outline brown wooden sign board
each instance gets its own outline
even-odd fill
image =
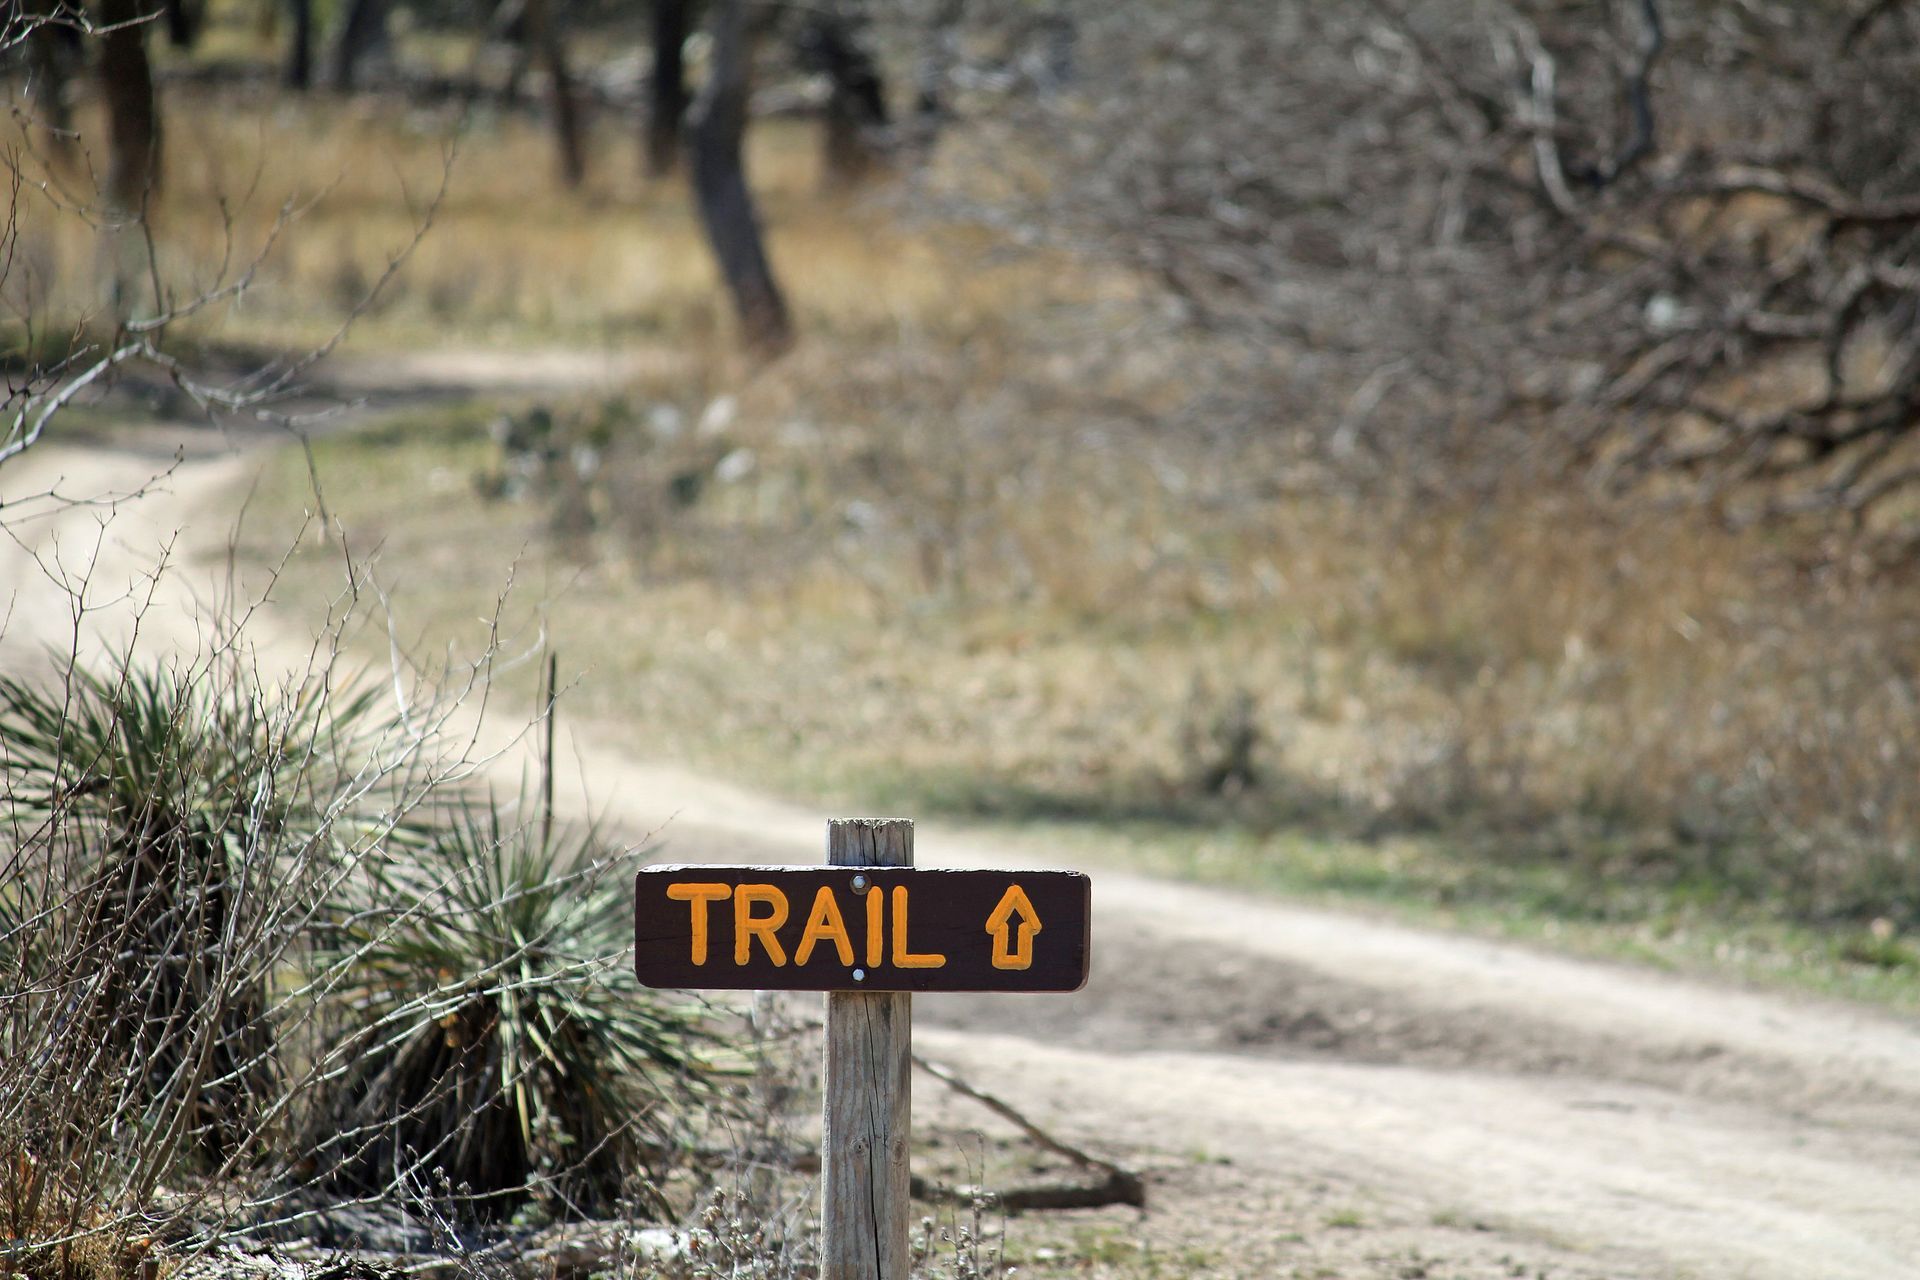
[[[1091,905],[1089,878],[1079,872],[917,869],[908,867],[663,865],[645,868],[636,875],[635,971],[642,984],[660,988],[918,992],[1068,992],[1084,986],[1089,970]]]

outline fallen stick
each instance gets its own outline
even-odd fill
[[[1098,1182],[1080,1184],[1063,1182],[1030,1184],[999,1191],[940,1183],[913,1174],[911,1180],[911,1196],[929,1203],[966,1206],[977,1203],[1009,1213],[1105,1207],[1116,1204],[1144,1208],[1144,1188],[1137,1176],[1117,1169]]]
[[[1107,1175],[1102,1182],[1088,1186],[1047,1184],[987,1194],[989,1201],[1006,1210],[1075,1208],[1117,1204],[1145,1208],[1144,1184],[1138,1174],[1071,1145],[1049,1133],[1005,1101],[966,1081],[951,1070],[916,1054],[911,1058],[915,1065],[955,1091],[975,1101],[1010,1122],[1036,1144],[1079,1165]],[[936,1194],[925,1199],[941,1199]],[[956,1197],[961,1189],[952,1189]]]
[[[1139,1178],[1128,1171],[1116,1168],[1105,1170],[1106,1176],[1094,1183],[1038,1183],[1001,1190],[943,1183],[914,1173],[909,1180],[912,1198],[935,1204],[970,1205],[979,1202],[984,1207],[1000,1208],[1010,1213],[1101,1207],[1118,1204],[1144,1208],[1144,1190]],[[820,1166],[819,1153],[805,1150],[758,1154],[746,1162],[779,1167],[798,1174],[818,1174]]]

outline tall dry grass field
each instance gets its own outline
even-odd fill
[[[982,372],[978,337],[967,355],[898,339],[880,349],[823,340],[739,390],[715,394],[716,377],[663,378],[619,401],[505,412],[504,450],[471,410],[324,446],[323,468],[350,479],[338,511],[419,594],[401,607],[426,635],[453,635],[518,562],[527,628],[543,625],[607,699],[608,719],[636,750],[746,773],[811,795],[822,788],[987,819],[1130,823],[1463,842],[1477,861],[1558,866],[1582,881],[1727,899],[1798,920],[1913,922],[1920,741],[1914,723],[1914,621],[1899,582],[1808,570],[1768,538],[1719,532],[1692,515],[1622,511],[1575,492],[1531,492],[1480,506],[1247,493],[1248,470],[1156,424],[1094,426],[1103,389],[1089,381],[1085,399],[1032,388],[1032,354],[1013,344]]]
[[[180,86],[165,92],[165,179],[152,212],[154,273],[140,247],[138,312],[151,309],[151,276],[174,300],[186,300],[253,267],[253,283],[241,300],[204,310],[182,328],[188,337],[266,347],[316,344],[364,304],[351,340],[372,349],[403,345],[671,342],[701,349],[726,346],[725,307],[694,215],[678,183],[648,183],[638,176],[629,120],[598,120],[596,164],[583,190],[566,194],[555,185],[551,139],[534,118],[487,109],[409,108],[394,99],[289,98],[266,87],[211,90]],[[771,229],[771,247],[804,325],[868,339],[914,323],[949,335],[966,330],[1003,305],[1002,286],[991,271],[954,279],[932,247],[855,200],[822,198],[816,146],[803,123],[771,120],[753,131],[748,162]],[[95,213],[105,160],[98,110],[83,102],[77,117],[80,142],[62,152],[25,115],[9,118],[1,144],[22,176],[18,249],[0,295],[9,313],[52,333],[107,315],[115,252]],[[400,273],[367,304],[373,286],[431,222]],[[981,240],[956,229],[948,240]]]
[[[527,617],[540,616],[638,747],[800,789],[829,788],[982,817],[1051,818],[1444,842],[1475,863],[1552,867],[1604,893],[1626,881],[1803,920],[1919,925],[1920,737],[1914,722],[1917,620],[1904,581],[1783,535],[1729,532],[1706,515],[1628,506],[1552,483],[1470,504],[1342,489],[1315,479],[1259,425],[1227,431],[1199,416],[1203,341],[1167,323],[1149,282],[915,213],[908,181],[824,195],[813,130],[798,121],[757,125],[749,164],[804,341],[780,364],[751,370],[731,354],[731,328],[682,186],[634,177],[623,124],[580,195],[555,191],[548,140],[530,119],[172,91],[168,182],[156,221],[163,279],[205,282],[229,254],[244,260],[290,195],[306,202],[244,299],[199,323],[206,337],[291,346],[325,336],[433,210],[430,232],[354,332],[367,348],[588,345],[659,353],[653,372],[612,398],[420,413],[320,448],[333,513],[412,590],[399,601],[421,636],[454,634],[489,603],[517,558]],[[51,316],[97,310],[97,239],[34,195],[23,218],[22,261],[7,287]],[[300,508],[305,470],[290,461],[269,495]],[[949,156],[925,181],[966,185],[969,174]]]

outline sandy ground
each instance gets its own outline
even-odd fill
[[[1095,977],[1073,997],[921,997],[916,1043],[1067,1137],[1149,1170],[1151,1210],[1088,1214],[1098,1230],[1167,1259],[1165,1275],[1691,1277],[1891,1280],[1920,1274],[1920,1028],[1872,1011],[1743,990],[1365,920],[1209,888],[1164,883],[1083,864],[1095,876]],[[146,649],[196,646],[222,592],[221,550],[232,523],[231,496],[258,465],[257,446],[189,431],[185,458],[156,480],[183,434],[158,430],[109,449],[44,446],[0,470],[0,664],[17,671],[77,642],[88,653],[138,627]],[[633,830],[659,831],[670,860],[818,861],[826,814],[599,749],[589,727],[574,733],[572,796]],[[1014,865],[1023,860],[967,832],[921,826],[921,864]],[[250,629],[264,667],[306,663],[313,646],[265,611]],[[965,1125],[964,1109],[923,1080],[915,1111],[928,1126]],[[151,568],[169,546],[176,569],[155,584]],[[502,768],[520,769],[501,731]],[[54,490],[86,505],[33,500]],[[102,505],[101,494],[145,494]]]

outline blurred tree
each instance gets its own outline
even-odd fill
[[[175,48],[190,49],[197,39],[204,15],[203,5],[192,3],[188,0],[163,0],[163,10],[169,43]]]
[[[883,81],[877,63],[858,38],[866,15],[848,12],[844,6],[832,5],[811,11],[801,23],[797,35],[797,59],[802,67],[826,75],[830,90],[824,113],[823,171],[829,184],[855,183],[872,173],[882,151],[881,139],[889,121]]]
[[[481,38],[482,44],[498,40],[511,46],[512,51],[503,91],[507,100],[517,102],[523,95],[525,79],[533,61],[535,50],[529,37],[528,0],[499,0]]]
[[[348,0],[333,41],[329,80],[335,91],[347,92],[356,87],[360,69],[364,60],[387,45],[390,0]]]
[[[299,92],[311,88],[313,68],[313,0],[285,0],[290,28],[282,76],[284,86]]]
[[[965,11],[965,0],[932,0],[931,10],[922,18],[923,39],[915,70],[915,102],[914,113],[924,132],[932,132],[947,116],[947,79],[956,57],[957,36]]]
[[[64,12],[57,0],[27,0],[21,11],[26,27],[22,33],[29,85],[35,115],[46,131],[52,153],[62,157],[72,151],[74,137],[69,85],[73,69],[81,60],[79,32],[72,16]]]
[[[527,40],[546,71],[555,133],[561,180],[568,188],[578,188],[584,180],[586,165],[584,132],[577,89],[567,59],[563,33],[554,0],[525,0],[524,10]]]
[[[648,82],[648,102],[644,131],[644,165],[646,174],[657,179],[672,171],[677,164],[681,123],[689,102],[684,79],[683,47],[688,34],[690,4],[685,0],[654,0],[651,13],[652,70]]]
[[[145,39],[152,15],[138,0],[97,0],[94,22],[100,28],[97,73],[108,126],[110,157],[102,194],[115,213],[125,218],[143,215],[159,184],[162,134],[161,119]]]
[[[708,9],[713,52],[707,78],[691,109],[688,128],[693,186],[703,227],[733,301],[747,347],[761,356],[777,355],[791,345],[793,337],[788,310],[765,253],[759,221],[744,170],[742,147],[747,122],[754,29],[759,7],[750,0],[713,0]]]

